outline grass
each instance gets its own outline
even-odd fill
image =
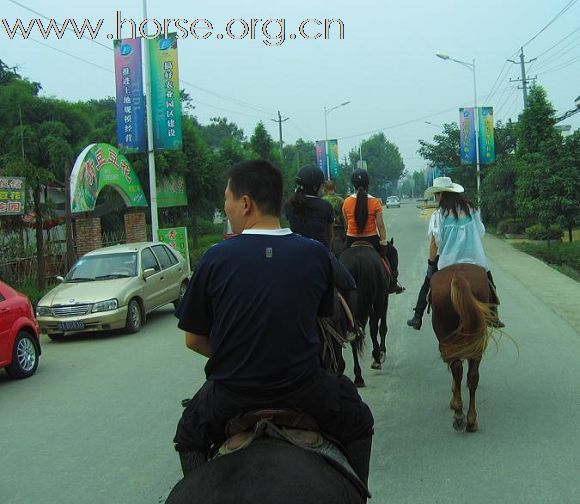
[[[531,243],[527,242],[513,243],[516,248],[543,261],[563,273],[577,281],[580,281],[580,239],[571,243],[565,242],[551,242],[549,247],[547,243]]]

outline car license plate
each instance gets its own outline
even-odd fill
[[[77,330],[81,330],[85,328],[85,326],[84,322],[80,321],[64,321],[58,323],[58,329],[61,330],[66,331]]]

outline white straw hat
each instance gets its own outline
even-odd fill
[[[451,178],[447,177],[438,177],[433,180],[433,185],[429,187],[425,190],[424,197],[427,198],[437,193],[445,192],[462,193],[464,192],[464,187],[458,184],[452,182]]]

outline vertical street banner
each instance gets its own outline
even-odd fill
[[[325,140],[316,142],[316,151],[317,165],[324,175],[325,179],[327,176],[327,160]]]
[[[328,149],[329,167],[330,177],[334,178],[338,177],[339,173],[339,161],[338,142],[335,138],[331,140],[328,140]]]
[[[460,156],[461,164],[476,164],[476,150],[475,146],[476,142],[475,135],[475,126],[474,107],[469,108],[459,108],[460,116],[459,126],[460,130]]]
[[[178,68],[178,57],[176,33],[170,33],[167,38],[160,38],[149,40],[152,102],[152,113],[155,149],[178,150],[182,149],[181,107]]]
[[[494,127],[493,114],[493,107],[480,107],[478,111],[479,129],[479,141],[480,163],[485,164],[489,164],[495,161]]]
[[[25,178],[19,177],[4,176],[0,178],[0,216],[4,216],[23,215],[25,210]]]
[[[117,143],[120,150],[125,153],[138,153],[146,151],[147,139],[147,133],[145,119],[145,108],[143,87],[141,38],[114,40],[114,49],[116,92],[117,126]]]

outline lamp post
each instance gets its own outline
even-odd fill
[[[480,186],[481,182],[480,177],[480,167],[479,144],[479,118],[477,101],[476,80],[476,72],[475,59],[472,59],[471,63],[452,58],[446,54],[442,53],[436,53],[436,56],[444,60],[449,60],[457,63],[471,70],[473,77],[474,105],[475,140],[476,160],[477,184],[477,203],[478,211],[480,211]]]
[[[338,108],[348,105],[351,101],[345,101],[345,102],[329,108],[328,109],[325,105],[324,110],[325,132],[325,145],[326,159],[327,175],[327,179],[330,180],[329,154],[328,147],[328,128],[327,117],[330,112]]]

